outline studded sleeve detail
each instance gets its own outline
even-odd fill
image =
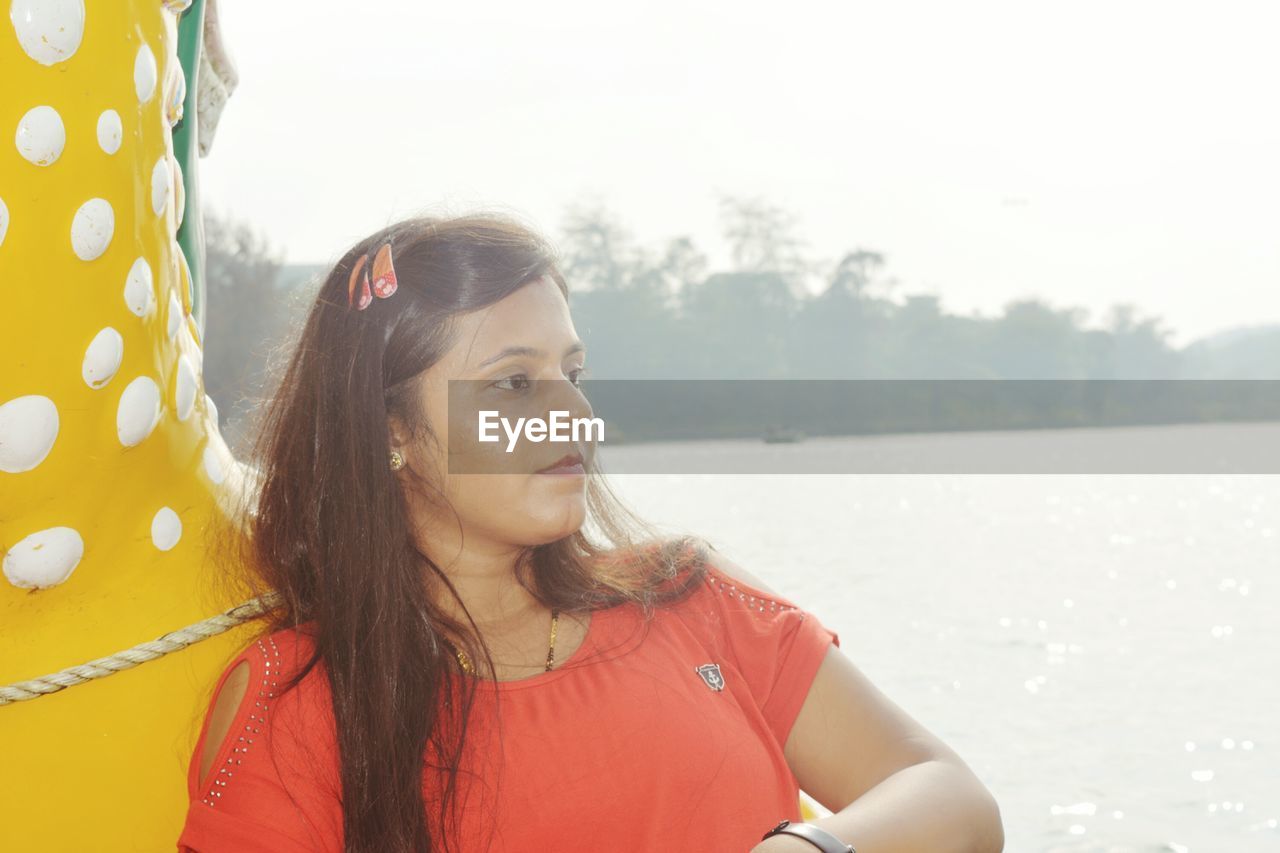
[[[759,590],[746,586],[739,588],[737,582],[732,582],[717,570],[709,570],[705,581],[716,591],[745,603],[748,608],[756,610],[762,613],[767,610],[771,613],[782,611],[798,609],[795,605],[759,594]]]
[[[207,779],[199,780],[199,765],[210,722],[208,713],[196,743],[188,774],[188,813],[176,845],[181,853],[340,853],[343,845],[336,733],[323,663],[314,663],[299,677],[315,652],[314,643],[307,632],[287,627],[251,642],[223,673],[213,695],[218,696],[233,670],[245,661],[249,668],[248,684],[225,738],[206,746],[215,752]]]
[[[261,664],[261,674],[258,684],[249,685],[242,708],[248,707],[248,700],[252,697],[253,703],[247,716],[237,713],[237,719],[243,721],[231,751],[222,764],[201,801],[206,806],[215,807],[233,781],[236,772],[254,743],[255,736],[261,736],[270,706],[275,697],[280,664],[279,648],[272,636],[257,640],[256,645]]]
[[[839,635],[823,624],[816,615],[780,594],[772,594],[726,574],[715,565],[708,565],[706,580],[713,604],[712,609],[728,663],[744,683],[779,744],[785,743],[818,669],[831,645],[840,646]]]

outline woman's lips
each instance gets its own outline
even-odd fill
[[[581,456],[577,454],[570,454],[563,457],[552,465],[538,471],[539,474],[562,475],[584,475],[584,470],[583,461]]]

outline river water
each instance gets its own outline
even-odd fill
[[[634,508],[669,531],[695,532],[840,633],[843,650],[887,695],[961,754],[1001,804],[1008,850],[1089,853],[1280,851],[1280,475],[635,475],[613,476],[613,488]],[[605,458],[627,470],[706,454],[709,445],[687,443],[612,447]],[[736,442],[732,453],[797,453],[796,470],[817,470],[803,455],[829,451],[829,440],[779,447]]]

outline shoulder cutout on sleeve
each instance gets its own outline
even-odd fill
[[[198,780],[199,787],[205,787],[216,756],[231,730],[235,718],[246,695],[250,677],[249,661],[243,659],[236,663],[218,693],[209,713],[209,720],[207,733],[202,743]]]
[[[337,742],[325,672],[319,662],[303,671],[314,649],[311,639],[291,627],[257,638],[231,660],[218,679],[201,730],[193,748],[187,774],[189,801],[186,819],[177,845],[180,850],[207,851],[235,850],[239,853],[304,853],[321,850],[336,853],[342,849],[342,820]]]
[[[281,658],[280,649],[274,635],[257,639],[242,650],[220,677],[196,747],[188,777],[190,797],[212,806],[225,795],[232,767],[238,767],[261,736],[275,696]]]

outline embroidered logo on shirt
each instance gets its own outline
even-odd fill
[[[722,691],[724,687],[725,683],[719,668],[718,664],[710,663],[695,667],[695,671],[709,688],[716,691]]]

